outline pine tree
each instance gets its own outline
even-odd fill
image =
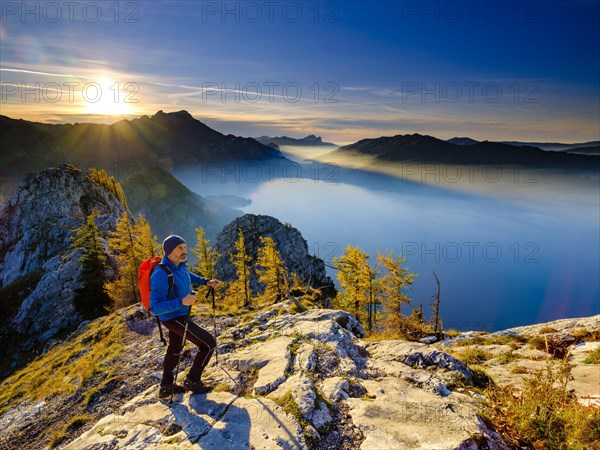
[[[107,191],[117,199],[127,208],[127,202],[124,191],[120,183],[115,180],[114,176],[110,176],[102,169],[90,168],[87,173],[87,177],[99,187],[103,188]]]
[[[195,228],[197,240],[196,246],[191,251],[197,256],[198,261],[193,268],[194,272],[209,280],[217,278],[216,264],[220,254],[210,246],[210,240],[206,239],[205,232],[202,227]],[[215,289],[215,295],[219,297],[226,297],[225,294],[227,287],[227,283],[222,283],[217,287]],[[204,291],[198,291],[197,297],[201,302],[205,302],[209,298],[204,294],[211,291]],[[220,307],[224,306],[222,302],[218,302]]]
[[[243,307],[248,308],[250,305],[250,289],[249,285],[250,277],[250,263],[252,259],[245,248],[245,242],[242,230],[238,227],[238,237],[235,243],[236,252],[230,255],[230,259],[236,270],[236,274],[237,278],[229,284],[228,295],[235,302],[243,301]]]
[[[263,298],[268,299],[275,297],[277,301],[283,298],[289,291],[289,285],[287,271],[280,254],[276,248],[273,239],[269,237],[264,237],[260,236],[260,241],[262,245],[258,250],[257,263],[257,273],[259,276],[258,282],[265,284],[265,288],[263,294]]]
[[[429,329],[425,322],[424,314],[423,309],[423,305],[424,304],[420,303],[419,308],[413,308],[410,315],[406,321],[405,326],[404,333],[408,336],[414,338],[419,338],[425,335],[429,332]]]
[[[148,221],[143,216],[139,215],[135,224],[135,233],[136,238],[134,242],[135,253],[139,260],[143,261],[151,257],[157,256],[161,254],[161,246],[158,244],[156,236],[152,237],[151,229]]]
[[[122,186],[119,182],[118,183],[112,175],[110,179],[112,186],[112,190],[115,196],[123,205],[126,209],[129,209],[128,206],[124,190],[123,190]]]
[[[385,272],[381,279],[380,286],[382,300],[386,316],[385,323],[386,327],[393,332],[403,332],[405,327],[406,317],[402,312],[402,306],[410,304],[410,299],[404,292],[414,281],[415,275],[410,273],[403,265],[407,260],[400,256],[395,259],[391,252],[386,255],[379,254],[378,259],[382,268]]]
[[[101,240],[102,236],[96,224],[99,213],[95,209],[86,219],[85,223],[79,228],[74,230],[75,234],[72,239],[72,249],[83,249],[79,261],[81,265],[81,278],[82,286],[75,291],[74,304],[76,310],[86,319],[92,319],[108,313],[111,301],[104,287],[104,273],[108,266],[106,254]]]
[[[432,321],[433,331],[438,340],[442,337],[443,322],[440,313],[440,304],[441,300],[440,293],[441,290],[439,278],[435,272],[433,272],[437,287],[437,293],[433,296],[434,300],[432,307]]]
[[[105,284],[105,288],[113,303],[116,309],[139,301],[137,290],[137,268],[134,250],[134,236],[128,213],[124,212],[119,219],[115,230],[111,232],[108,241],[108,247],[110,252],[115,255],[117,261],[118,273],[118,277],[114,280],[110,281]]]
[[[368,291],[368,330],[370,331],[377,330],[377,313],[380,308],[381,304],[380,300],[381,296],[381,282],[379,265],[376,265],[374,269],[369,266],[369,279],[370,281]]]
[[[337,276],[342,290],[335,299],[336,306],[352,311],[360,322],[364,322],[364,314],[366,308],[367,310],[367,320],[373,317],[369,313],[373,296],[373,283],[374,271],[370,266],[368,262],[370,255],[356,247],[348,246],[346,250],[340,257],[334,258],[333,263],[338,272]],[[368,326],[372,326],[371,322]]]
[[[105,284],[106,291],[112,300],[115,308],[122,307],[140,302],[138,286],[138,268],[142,261],[157,254],[160,248],[151,235],[149,224],[143,217],[139,216],[137,223],[131,223],[127,212],[125,211],[117,223],[116,231],[112,232],[108,240],[109,250],[116,256],[118,268],[118,278]]]
[[[197,256],[198,262],[194,267],[194,271],[209,280],[217,277],[216,268],[217,261],[220,256],[218,252],[210,247],[210,240],[206,239],[205,234],[205,230],[201,227],[195,228],[197,240],[196,247],[192,248],[192,253]]]
[[[304,293],[307,291],[313,289],[305,283],[300,278],[295,272],[292,272],[289,277],[291,286],[290,285],[290,290],[293,294],[294,295],[298,295],[293,291],[301,292],[299,293]]]

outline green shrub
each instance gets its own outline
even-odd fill
[[[501,364],[507,364],[516,360],[519,359],[519,355],[515,355],[513,351],[509,351],[498,355],[495,359]]]
[[[482,350],[474,347],[470,347],[456,352],[452,355],[463,362],[468,365],[475,364],[482,364],[493,356],[491,353]]]
[[[530,347],[539,350],[543,351],[547,351],[547,341],[545,337],[543,336],[532,336],[527,342]]]
[[[571,333],[578,341],[595,342],[600,341],[600,329],[589,330],[585,328],[579,328]]]
[[[469,367],[473,374],[473,386],[480,389],[486,389],[492,386],[496,386],[493,380],[486,371],[480,368],[475,368]]]
[[[286,413],[290,415],[295,418],[298,422],[303,431],[303,434],[307,443],[308,443],[310,448],[313,448],[316,444],[312,435],[307,430],[310,424],[304,417],[298,405],[293,396],[291,391],[287,391],[283,396],[273,399],[275,403],[282,407]]]
[[[49,446],[51,449],[55,448],[65,441],[68,438],[69,434],[85,425],[85,424],[91,420],[91,416],[85,414],[83,415],[79,415],[72,418],[61,431],[54,433],[50,439]]]
[[[600,346],[598,346],[593,350],[588,354],[588,355],[583,361],[583,363],[588,364],[600,364]]]
[[[518,393],[512,386],[505,387],[491,386],[486,392],[489,399],[488,410],[484,414],[486,418],[502,435],[511,448],[528,448],[555,450],[580,449],[600,449],[600,408],[581,405],[567,389],[567,383],[572,379],[571,372],[572,366],[564,360],[557,366],[548,363],[545,369],[541,369],[523,380],[522,392]]]
[[[295,314],[296,313],[301,313],[306,311],[307,309],[307,307],[305,305],[298,301],[295,302],[294,301],[290,307],[290,311]]]
[[[471,336],[453,344],[452,347],[462,347],[476,345],[483,345],[485,342],[485,336],[483,335],[473,335],[475,336]]]
[[[510,369],[510,373],[515,374],[525,374],[529,373],[529,370],[525,367],[517,365],[515,366],[514,366]]]
[[[558,331],[558,330],[552,327],[546,326],[540,329],[538,333],[540,334],[553,333],[557,333]]]
[[[461,333],[462,332],[452,329],[447,329],[449,330],[444,330],[444,334],[445,334],[451,337],[452,338],[459,336]]]

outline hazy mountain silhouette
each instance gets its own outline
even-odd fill
[[[2,184],[14,184],[28,172],[37,172],[52,166],[67,162],[75,166],[103,168],[120,179],[140,169],[148,167],[160,167],[170,169],[212,162],[253,160],[284,159],[278,150],[264,145],[252,139],[223,134],[195,119],[186,111],[167,113],[160,111],[151,117],[145,116],[130,120],[122,120],[110,125],[86,123],[64,124],[47,124],[14,119],[0,115],[2,153],[0,160],[6,173]]]
[[[522,147],[523,146],[532,147],[536,147],[543,150],[558,151],[567,151],[580,148],[585,148],[588,150],[583,150],[579,152],[572,152],[570,153],[593,154],[598,154],[594,149],[600,146],[600,141],[593,141],[581,143],[570,143],[572,144],[553,142],[531,142],[509,141],[500,141],[500,143],[505,144]],[[447,140],[447,142],[459,145],[471,145],[481,142],[468,137],[455,137]]]
[[[278,146],[282,145],[297,146],[334,146],[337,144],[322,141],[322,138],[311,134],[303,138],[299,139],[293,138],[286,136],[277,137],[261,136],[254,139],[263,144],[268,145],[272,143]]]
[[[189,242],[195,242],[196,238],[195,228],[201,226],[205,229],[208,238],[214,240],[218,232],[228,223],[242,214],[241,211],[225,206],[215,201],[203,197],[191,191],[168,172],[159,168],[148,168],[133,174],[123,181],[122,185],[126,195],[129,208],[135,214],[142,214],[150,223],[153,233],[162,238],[171,234],[178,234],[182,236]]]
[[[40,171],[59,162],[63,162],[69,160],[66,154],[60,147],[56,139],[45,130],[37,127],[31,122],[16,120],[0,115],[0,146],[2,150],[0,154],[0,166],[2,170],[0,177],[0,190],[5,193],[8,189],[12,189],[27,173]]]
[[[587,155],[578,155],[567,153],[545,151],[535,147],[527,146],[517,146],[496,142],[485,141],[469,145],[459,145],[430,136],[415,134],[409,135],[401,135],[371,139],[364,139],[353,144],[341,147],[330,154],[334,156],[353,155],[372,156],[375,161],[382,161],[464,164],[501,164],[524,165],[538,167],[574,168],[600,168],[600,159]]]
[[[558,151],[567,151],[571,149],[586,147],[592,147],[600,145],[600,141],[594,141],[579,143],[568,143],[546,142],[530,142],[508,141],[502,141],[502,143],[517,146],[531,146],[539,148],[543,150]]]
[[[594,146],[588,146],[569,148],[562,150],[558,150],[561,152],[565,152],[574,154],[593,155],[600,156],[600,145],[596,145]]]
[[[455,138],[448,139],[447,142],[448,142],[459,145],[472,145],[481,142],[468,137],[453,137]]]

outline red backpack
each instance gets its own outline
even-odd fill
[[[147,259],[141,263],[138,269],[138,286],[142,303],[146,310],[150,312],[150,293],[151,289],[150,284],[150,277],[153,271],[157,266],[164,270],[168,278],[168,294],[172,290],[174,281],[172,271],[165,265],[161,263],[162,258],[158,256]],[[165,346],[167,341],[164,338],[159,317],[155,315],[159,330],[161,340]]]

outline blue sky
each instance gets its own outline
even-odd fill
[[[220,132],[249,136],[285,134],[298,137],[313,133],[335,143],[347,143],[368,137],[418,132],[445,138],[467,136],[479,139],[577,142],[600,139],[600,1],[400,1],[381,2],[338,1],[334,2],[265,2],[141,1],[79,2],[70,6],[64,2],[2,2],[0,72],[2,85],[1,114],[33,120],[53,122],[91,121],[111,123],[121,118],[185,109]]]

